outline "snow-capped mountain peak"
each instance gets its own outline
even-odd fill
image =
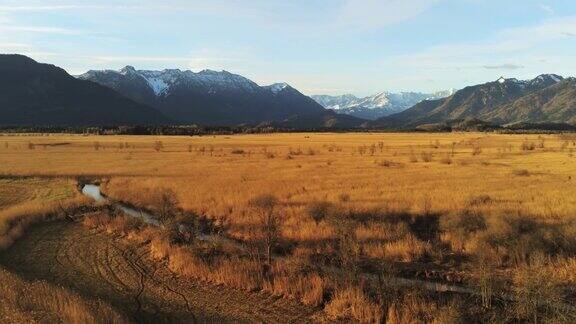
[[[119,73],[123,75],[127,75],[131,73],[136,73],[136,69],[132,66],[129,65],[119,70]]]
[[[267,88],[275,94],[276,94],[282,91],[288,87],[290,86],[286,83],[276,83],[265,87]]]

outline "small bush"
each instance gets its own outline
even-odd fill
[[[274,153],[270,152],[265,152],[265,157],[268,159],[274,159],[276,157]]]
[[[513,175],[517,176],[526,177],[530,176],[530,172],[528,170],[524,169],[518,169],[513,171]]]
[[[452,213],[441,217],[440,222],[440,226],[443,231],[448,234],[449,240],[455,249],[460,250],[464,248],[464,245],[471,235],[476,232],[485,230],[487,227],[484,217],[478,213],[470,211],[462,211],[464,212]]]
[[[471,206],[476,206],[489,204],[493,202],[492,198],[488,195],[478,195],[480,196],[472,197],[473,198],[469,199],[468,204]]]
[[[448,165],[452,164],[452,157],[451,159],[450,155],[447,155],[443,157],[440,161],[442,164],[446,164]]]
[[[433,158],[433,153],[431,152],[427,152],[423,151],[422,153],[421,151],[421,157],[422,161],[427,163],[432,162]]]
[[[533,142],[524,141],[521,145],[520,149],[523,151],[531,151],[535,150],[536,146],[537,145]]]
[[[472,150],[472,155],[475,156],[480,155],[482,152],[482,150],[479,144],[474,144]]]
[[[314,202],[309,205],[307,209],[307,214],[318,224],[328,216],[333,205],[331,203],[324,201],[317,201],[319,202]]]
[[[388,160],[384,160],[377,162],[377,164],[382,167],[389,168],[395,168],[400,167],[403,165],[400,163]]]
[[[157,152],[163,151],[161,150],[165,147],[164,146],[162,141],[155,141],[153,145],[153,149]]]
[[[349,202],[350,200],[350,195],[346,193],[341,193],[338,197],[340,202]]]

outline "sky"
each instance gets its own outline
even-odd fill
[[[80,74],[91,69],[119,69],[127,65],[142,69],[225,70],[242,75],[262,85],[285,81],[306,94],[352,94],[364,96],[384,91],[415,91],[430,92],[492,81],[502,76],[529,79],[546,72],[576,77],[576,0],[250,0],[176,0],[154,1],[92,0],[60,1],[0,0],[0,53],[17,53],[27,55],[40,62],[58,65],[72,74]]]

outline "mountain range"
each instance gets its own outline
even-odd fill
[[[0,55],[0,125],[66,125],[81,126],[104,125],[160,125],[197,124],[205,126],[275,125],[279,127],[287,127],[302,119],[311,128],[349,128],[361,126],[364,120],[336,113],[323,107],[287,84],[283,83],[261,86],[241,76],[224,71],[220,72],[206,70],[197,73],[177,70],[145,71],[128,66],[118,71],[90,71],[75,78],[62,69],[53,65],[39,63],[23,55]]]
[[[137,70],[130,65],[118,71],[107,70],[101,71],[90,71],[78,77],[106,86],[139,103],[153,107],[170,118],[181,123],[219,126],[242,125],[257,125],[263,123],[273,123],[281,125],[283,121],[289,122],[307,115],[306,120],[314,120],[335,119],[335,123],[347,127],[355,127],[363,121],[344,117],[342,122],[338,122],[339,115],[327,110],[310,98],[304,95],[286,83],[279,83],[268,86],[261,86],[242,76],[223,71],[221,72],[206,70],[196,73],[191,71],[183,71],[175,69],[159,71]],[[323,122],[315,127],[325,127]]]
[[[552,74],[544,74],[530,80],[522,80],[501,78],[495,81],[466,87],[461,90],[428,94],[414,92],[394,93],[385,92],[371,97],[359,98],[351,95],[307,97],[286,83],[261,86],[244,77],[224,71],[205,70],[197,73],[172,69],[159,71],[139,70],[129,66],[119,70],[90,71],[77,77],[72,76],[62,69],[53,65],[39,63],[23,55],[0,55],[0,125],[69,125],[80,126],[103,125],[185,125],[196,124],[202,126],[267,126],[296,129],[340,128],[403,129],[444,129],[463,128],[490,129],[491,125],[523,128],[527,127],[565,129],[562,125],[576,125],[576,79]]]
[[[424,100],[432,100],[447,97],[453,94],[456,90],[448,90],[429,94],[417,92],[401,92],[397,93],[387,92],[382,92],[375,95],[361,98],[349,94],[338,96],[316,95],[310,97],[326,108],[334,110],[339,113],[350,115],[360,118],[372,120],[391,115],[405,110]]]
[[[493,82],[467,87],[446,98],[434,100],[425,100],[402,112],[376,120],[369,125],[373,127],[398,128],[411,128],[428,124],[444,123],[455,120],[474,119],[499,125],[506,125],[518,123],[555,123],[576,124],[576,79],[572,78],[565,79],[559,75],[551,74],[544,74],[530,80],[522,80],[501,78]]]

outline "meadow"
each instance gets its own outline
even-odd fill
[[[0,244],[6,250],[23,235],[28,226],[45,218],[26,215],[51,214],[47,209],[90,204],[77,193],[76,181],[97,182],[107,196],[154,213],[162,219],[163,228],[152,228],[97,205],[98,211],[76,220],[91,231],[103,231],[146,246],[151,261],[165,263],[170,271],[188,280],[207,282],[254,293],[261,292],[298,302],[319,312],[311,320],[405,323],[413,322],[524,321],[569,322],[575,320],[576,269],[576,134],[522,135],[483,133],[295,133],[291,134],[227,135],[194,137],[49,135],[27,134],[0,136]]]

